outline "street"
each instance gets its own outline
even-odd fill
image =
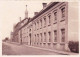
[[[2,55],[60,55],[57,53],[46,50],[39,49],[31,47],[25,46],[27,45],[22,45],[12,44],[5,42],[3,42],[2,45]]]

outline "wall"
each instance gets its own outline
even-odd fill
[[[79,33],[79,18],[78,14],[79,10],[78,7],[79,9],[78,4],[78,2],[69,2],[68,5],[68,41],[72,41],[71,40],[75,41],[79,41],[78,37]]]

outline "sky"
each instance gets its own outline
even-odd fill
[[[28,15],[29,17],[33,17],[34,16],[34,12],[38,12],[43,8],[42,3],[46,2],[48,4],[53,0],[33,0],[35,1],[29,0],[12,0],[14,1],[6,0],[8,1],[3,0],[5,1],[0,1],[0,38],[3,39],[6,37],[9,37],[10,39],[10,32],[14,30],[13,29],[14,24],[15,24],[20,21],[19,17],[21,17],[23,20],[25,18],[25,14],[26,6],[27,4]]]
[[[5,37],[9,37],[10,39],[10,34],[12,30],[13,32],[13,28],[14,24],[15,24],[21,20],[19,18],[21,17],[23,20],[25,18],[25,14],[26,6],[27,4],[28,16],[29,17],[33,17],[34,16],[34,12],[38,12],[43,8],[42,3],[44,3],[44,2],[48,4],[53,1],[53,2],[56,1],[61,1],[59,0],[0,0],[0,39],[4,39]],[[73,0],[69,0],[71,1]],[[76,1],[78,0],[74,0]],[[62,1],[63,1],[64,0],[62,0]]]

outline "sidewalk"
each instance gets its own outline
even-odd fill
[[[50,49],[37,47],[33,46],[25,45],[24,43],[25,46],[35,48],[45,50],[50,51],[61,54],[66,55],[78,55],[80,53],[75,53],[63,51],[54,50]]]
[[[6,42],[11,44],[22,45],[20,43],[14,42]]]
[[[35,46],[31,46],[24,44],[22,44],[23,45],[29,47],[39,49],[45,50],[57,53],[65,55],[78,55],[80,53],[75,53],[63,51],[54,50],[46,48],[37,47]],[[21,45],[21,44],[19,43],[11,42],[7,42],[11,44]]]

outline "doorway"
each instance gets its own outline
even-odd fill
[[[31,33],[29,34],[30,40],[30,46],[31,44]]]

